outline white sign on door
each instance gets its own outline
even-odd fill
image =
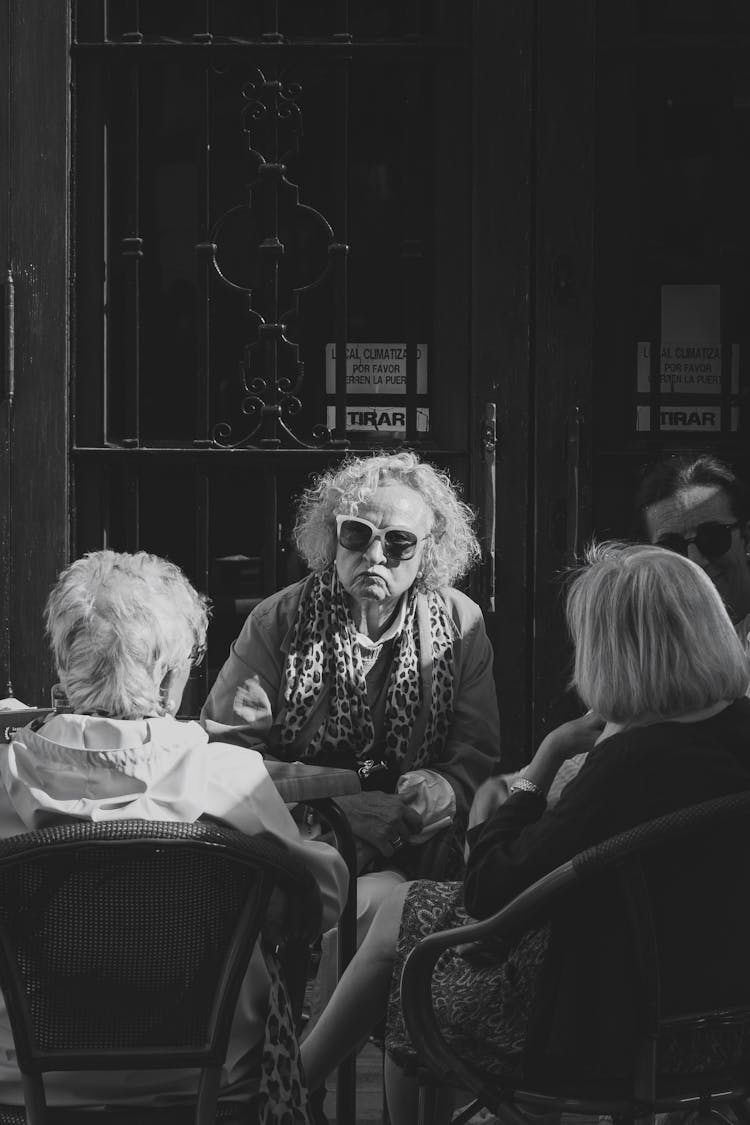
[[[712,393],[717,394],[721,392],[721,346],[717,343],[695,343],[662,341],[659,368],[661,392],[692,393]]]
[[[356,405],[347,404],[345,414],[347,431],[367,432],[382,435],[403,435],[406,431],[406,408],[398,406],[383,406],[378,404]],[[416,407],[416,432],[425,433],[429,432],[429,408]],[[336,417],[335,406],[327,406],[327,424],[332,431],[335,427]]]
[[[721,430],[722,416],[721,407],[715,403],[705,403],[697,405],[674,406],[662,403],[659,408],[659,431],[708,432],[715,432]],[[647,431],[651,429],[651,407],[647,405],[637,405],[637,431]],[[733,431],[737,429],[739,419],[737,407],[730,407],[729,425]]]
[[[406,394],[407,348],[404,343],[364,343],[357,342],[347,344],[346,379],[346,394]],[[326,390],[330,395],[336,392],[336,344],[328,343],[325,350]],[[419,344],[416,349],[417,373],[417,394],[427,394],[427,344]]]

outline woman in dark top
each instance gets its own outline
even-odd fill
[[[308,1080],[315,1085],[388,1010],[386,1086],[393,1125],[415,1121],[415,1084],[398,1069],[409,1048],[398,1005],[398,980],[403,959],[415,942],[428,933],[490,915],[541,876],[585,848],[651,818],[714,797],[750,788],[750,701],[745,696],[749,680],[748,659],[713,583],[701,568],[685,557],[658,547],[609,544],[590,549],[588,563],[572,579],[565,609],[575,649],[574,684],[589,713],[549,733],[503,803],[491,779],[477,792],[469,835],[470,853],[464,885],[418,881],[398,888],[379,911],[366,942],[350,965],[324,1014],[302,1048]],[[453,950],[439,961],[433,988],[445,1033],[480,1053],[489,1044],[488,1057],[521,1051],[549,934],[546,927],[524,937],[502,965],[477,966]],[[628,984],[610,969],[617,952],[617,928],[603,904],[595,919],[577,918],[564,937],[581,961],[581,976],[571,984],[591,1013],[589,1050],[595,1066],[599,1040],[609,1042],[606,995]],[[554,808],[547,808],[546,794],[559,768],[570,756],[594,748]],[[701,928],[707,921],[686,919],[674,957],[700,967]],[[726,966],[737,965],[735,945],[747,932],[747,908],[743,903],[728,905]],[[700,879],[701,855],[692,854],[678,869],[664,872],[665,901],[687,880]]]

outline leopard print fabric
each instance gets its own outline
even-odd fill
[[[434,967],[431,986],[434,1011],[441,1031],[458,1056],[499,1077],[518,1072],[533,1004],[549,944],[549,927],[545,926],[526,933],[515,943],[498,950],[489,942],[484,943],[485,958],[478,948],[473,954],[451,947],[442,953]],[[407,1073],[414,1073],[418,1060],[405,1025],[400,998],[400,981],[404,960],[416,944],[432,933],[462,926],[475,921],[466,912],[463,902],[463,883],[420,880],[411,884],[404,904],[388,1005],[385,1042],[386,1050]]]
[[[368,702],[364,670],[356,641],[356,629],[333,566],[313,578],[301,603],[285,671],[285,694],[286,714],[281,736],[281,746],[290,749],[305,726],[323,691],[329,691],[328,715],[299,757],[313,762],[325,752],[354,749],[357,758],[364,760],[375,742],[375,732]],[[398,771],[406,756],[417,717],[424,704],[420,659],[420,613],[427,612],[432,664],[431,695],[424,735],[410,769],[440,760],[453,712],[453,658],[452,627],[443,600],[433,591],[421,599],[414,587],[409,593],[404,626],[398,639],[386,701],[384,740],[384,762]]]
[[[308,1103],[308,1095],[290,1001],[283,981],[277,957],[265,948],[263,953],[270,979],[269,1003],[263,1048],[257,1115],[258,1125],[312,1125]]]

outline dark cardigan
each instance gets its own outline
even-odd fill
[[[487,917],[544,874],[587,847],[649,819],[708,799],[750,788],[750,700],[743,697],[713,717],[696,723],[664,722],[620,732],[596,746],[555,807],[547,810],[544,798],[525,792],[514,793],[486,822],[469,832],[471,851],[465,879],[465,907],[475,918]],[[686,844],[652,871],[660,914],[656,926],[662,948],[668,950],[662,981],[662,1011],[684,1012],[700,1008],[708,995],[731,1004],[750,999],[750,958],[746,955],[750,921],[750,886],[737,894],[736,871],[740,849],[750,850],[750,827],[739,826],[707,855],[701,844]],[[547,964],[530,1031],[536,1050],[558,1059],[561,1072],[575,1059],[577,1067],[583,1058],[594,1075],[624,1072],[631,1025],[632,970],[617,906],[603,885],[593,904],[570,907],[554,921]],[[715,945],[717,928],[721,931],[722,952],[709,963],[701,954],[710,933]]]

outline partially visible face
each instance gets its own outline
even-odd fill
[[[186,686],[190,675],[191,667],[190,662],[187,661],[178,668],[174,670],[167,691],[167,697],[172,705],[172,714],[176,713],[179,709]]]
[[[335,564],[339,579],[346,593],[358,604],[370,602],[381,603],[385,606],[393,604],[411,587],[419,571],[424,550],[424,538],[429,534],[432,524],[432,516],[430,510],[419,494],[407,486],[395,483],[380,486],[370,499],[360,504],[354,514],[366,519],[377,528],[396,527],[412,531],[420,538],[414,556],[407,560],[386,558],[381,539],[376,539],[362,552],[350,551],[337,544]]]
[[[674,496],[654,503],[645,511],[645,519],[650,541],[657,544],[663,536],[676,533],[689,539],[694,536],[699,525],[710,522],[733,525],[736,521],[729,498],[720,486],[692,485],[677,492]],[[723,600],[732,619],[736,622],[750,612],[750,571],[746,555],[746,545],[749,535],[749,529],[747,524],[732,530],[729,549],[719,557],[705,557],[694,542],[688,545],[688,557],[703,568],[714,583]]]

